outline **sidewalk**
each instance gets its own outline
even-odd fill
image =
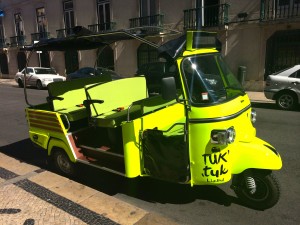
[[[176,225],[176,223],[170,219],[164,217],[155,213],[149,212],[91,188],[51,172],[32,165],[27,164],[16,159],[10,157],[0,152],[0,224],[11,225],[20,224],[37,224],[50,225],[54,224],[71,225],[79,225],[83,224],[94,225],[112,224],[133,225]]]
[[[258,92],[246,91],[246,92],[248,95],[251,101],[251,102],[262,103],[273,103],[276,101],[268,99],[267,99],[264,94],[264,92]]]
[[[13,79],[8,79],[0,78],[0,84],[2,84],[15,85],[13,84],[17,85],[16,81]]]

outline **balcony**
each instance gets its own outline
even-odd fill
[[[40,32],[38,33],[32,33],[31,36],[32,43],[35,41],[39,41],[43,39],[49,39],[50,37],[50,33],[48,32]]]
[[[106,23],[96,24],[88,25],[88,29],[94,33],[102,33],[106,31],[110,31],[115,30],[116,23],[114,22],[108,22]]]
[[[133,30],[142,32],[146,34],[153,34],[157,33],[162,30],[163,25],[164,15],[159,14],[155,15],[135,18],[130,19],[130,28]]]
[[[216,5],[199,8],[196,8],[184,10],[184,28],[185,30],[190,29],[198,29],[202,27],[215,27],[224,25],[228,24],[228,14],[229,4],[219,4],[221,5]]]
[[[296,0],[292,1],[288,0],[261,0],[261,5],[260,20],[263,21],[281,20],[285,19],[289,19],[300,18],[300,0]]]
[[[26,43],[26,36],[22,35],[18,35],[20,36],[16,36],[10,37],[10,45],[11,47],[24,46]]]
[[[66,29],[62,29],[56,30],[57,34],[57,38],[64,38],[69,36],[74,35],[73,29],[75,28],[64,28]]]

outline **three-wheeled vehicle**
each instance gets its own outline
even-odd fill
[[[109,77],[98,77],[61,82],[49,83],[47,102],[39,105],[29,105],[26,109],[26,115],[29,126],[29,133],[31,141],[46,150],[58,169],[66,175],[74,175],[76,163],[82,163],[131,178],[148,176],[167,181],[192,185],[214,185],[223,184],[232,180],[231,186],[239,198],[251,207],[262,210],[272,207],[278,202],[280,195],[279,184],[271,171],[282,168],[281,157],[273,146],[256,137],[256,130],[253,125],[256,119],[256,114],[247,95],[222,58],[215,34],[201,31],[187,31],[185,34],[158,47],[169,68],[162,76],[160,93],[148,96],[146,79],[142,76],[127,78],[111,81]],[[125,31],[116,31],[110,33],[87,35],[81,35],[38,43],[30,47],[31,50],[91,49],[120,40],[135,38],[148,44],[155,45],[142,38]]]

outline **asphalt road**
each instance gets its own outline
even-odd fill
[[[275,172],[281,184],[282,194],[279,203],[269,210],[259,211],[248,208],[238,201],[228,184],[215,187],[200,186],[192,188],[188,186],[172,184],[148,179],[137,179],[131,182],[124,178],[81,165],[82,174],[76,180],[88,186],[149,211],[157,212],[175,220],[180,224],[203,224],[208,225],[220,224],[224,225],[257,224],[300,225],[300,216],[299,212],[300,204],[300,140],[299,136],[300,128],[300,110],[286,112],[279,110],[272,103],[256,103],[252,105],[258,111],[257,128],[257,136],[271,143],[281,154],[283,162],[283,169]],[[26,105],[24,98],[23,90],[16,87],[17,86],[0,85],[0,128],[0,151],[21,161],[38,166],[44,169],[52,170],[51,166],[47,164],[45,153],[31,144],[28,138],[24,109]],[[47,90],[28,89],[28,96],[32,104],[43,103],[47,94]]]

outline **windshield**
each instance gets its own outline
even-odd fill
[[[194,56],[185,58],[182,62],[182,69],[184,74],[188,89],[189,101],[193,104],[202,104],[221,103],[227,101],[245,93],[242,87],[235,77],[229,69],[220,54],[207,54],[209,55]]]
[[[35,68],[35,73],[38,74],[55,74],[56,76],[56,71],[54,69],[50,68]]]

